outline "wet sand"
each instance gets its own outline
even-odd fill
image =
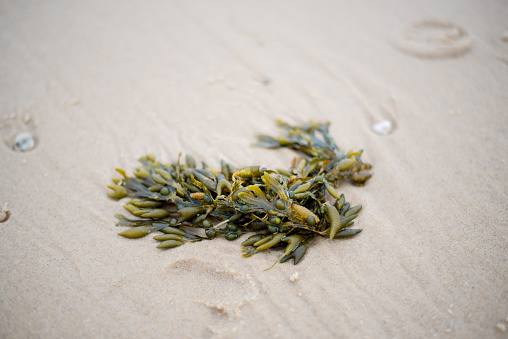
[[[508,147],[508,5],[501,1],[406,2],[399,0],[355,4],[326,1],[281,2],[225,1],[192,3],[155,1],[148,4],[125,1],[35,2],[0,1],[0,207],[7,203],[10,217],[0,225],[0,337],[204,337],[361,338],[398,337],[506,338],[508,334],[508,178],[506,166]],[[113,214],[123,212],[122,204],[105,196],[116,166],[132,172],[137,158],[149,152],[166,161],[175,161],[181,151],[218,168],[221,158],[238,166],[257,164],[272,168],[287,168],[295,153],[251,148],[255,133],[277,134],[275,118],[298,124],[307,120],[330,121],[332,134],[341,148],[364,149],[363,159],[373,164],[374,176],[364,188],[343,184],[339,189],[354,204],[364,205],[355,225],[364,231],[357,237],[343,241],[315,240],[300,265],[285,263],[265,272],[281,252],[265,251],[247,259],[241,257],[240,242],[221,239],[160,251],[151,237],[132,240],[119,237]],[[35,137],[35,148],[27,152],[12,151],[15,136],[26,131]]]

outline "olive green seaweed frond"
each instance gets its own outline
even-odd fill
[[[247,257],[264,250],[281,248],[284,252],[274,264],[292,259],[296,265],[305,254],[314,237],[323,236],[332,239],[347,238],[359,234],[361,229],[350,229],[362,208],[361,204],[352,207],[336,189],[344,179],[361,186],[369,179],[371,166],[361,160],[363,151],[344,151],[336,145],[329,133],[329,123],[318,123],[312,122],[299,126],[293,126],[278,120],[278,125],[285,133],[278,137],[259,135],[255,146],[269,148],[290,148],[302,154],[291,162],[289,169],[272,170],[255,166],[236,168],[222,160],[220,172],[203,163],[202,168],[198,168],[195,159],[187,154],[184,164],[179,160],[174,163],[162,163],[150,154],[139,159],[140,164],[130,177],[121,168],[116,171],[122,175],[122,179],[113,179],[113,184],[108,186],[113,191],[107,195],[114,199],[130,198],[124,207],[136,219],[129,219],[122,215],[115,215],[118,220],[117,225],[132,227],[118,234],[128,238],[139,238],[155,232],[153,239],[159,242],[158,248],[164,249],[178,247],[187,243],[213,239],[222,236],[229,240],[233,240],[246,233],[255,233],[242,242],[243,257]],[[204,236],[199,234],[196,229],[204,229]]]

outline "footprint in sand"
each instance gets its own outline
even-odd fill
[[[316,66],[327,76],[338,82],[348,90],[351,95],[360,106],[368,129],[372,132],[380,136],[388,136],[392,134],[399,128],[398,117],[398,113],[401,109],[401,102],[398,95],[394,95],[395,91],[384,82],[372,75],[373,72],[369,72],[364,65],[359,64],[350,59],[346,59],[338,55],[334,55],[323,60],[312,52],[301,47],[304,45],[296,45],[288,44],[289,47],[298,50],[305,50],[306,61]],[[313,96],[311,91],[308,95],[312,100]]]
[[[404,53],[415,57],[427,59],[442,58],[454,58],[462,56],[469,52],[473,46],[473,41],[466,30],[456,24],[449,22],[434,20],[422,20],[411,25],[403,30],[395,44],[398,49]]]
[[[364,119],[370,130],[374,133],[381,136],[388,136],[394,133],[398,128],[398,112],[400,109],[401,101],[395,99],[394,90],[390,88],[386,83],[373,76],[372,73],[360,66],[345,59],[339,58],[335,58],[327,63],[321,62],[317,57],[311,56],[312,62],[316,64],[326,75],[330,76],[347,88],[351,94],[362,108]]]
[[[171,285],[174,292],[174,297],[181,298],[203,305],[213,311],[228,315],[234,314],[238,314],[241,306],[257,298],[259,291],[255,283],[249,275],[244,275],[237,272],[217,267],[210,263],[195,259],[183,259],[175,262],[169,266],[167,271],[158,276]]]
[[[397,114],[400,104],[394,97],[392,89],[389,89],[387,85],[367,72],[359,68],[352,65],[348,65],[347,70],[343,74],[343,81],[358,101],[361,106],[370,129],[374,133],[381,136],[388,136],[394,133],[398,127],[398,119]]]

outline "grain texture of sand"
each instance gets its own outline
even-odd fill
[[[508,311],[508,4],[504,1],[278,1],[0,1],[0,207],[7,203],[8,217],[0,226],[0,338],[188,337],[375,338],[505,338]],[[221,158],[238,166],[256,164],[285,169],[294,155],[290,150],[276,151],[250,148],[255,133],[277,134],[274,120],[279,118],[295,123],[311,120],[330,121],[332,134],[342,148],[364,148],[364,159],[374,165],[374,175],[366,187],[340,186],[350,201],[365,206],[356,223],[364,230],[358,237],[342,241],[316,240],[300,264],[284,263],[264,272],[281,253],[270,250],[247,259],[241,257],[239,241],[216,240],[160,251],[151,238],[131,240],[119,237],[113,215],[122,211],[121,204],[106,197],[107,187],[117,166],[131,171],[139,156],[149,153],[173,162],[181,151],[217,167]],[[27,152],[13,152],[14,137],[26,131],[35,137],[35,148]]]

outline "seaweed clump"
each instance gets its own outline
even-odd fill
[[[341,180],[348,179],[359,185],[363,184],[372,176],[368,171],[372,166],[361,161],[362,151],[343,151],[335,143],[329,134],[329,123],[309,123],[295,127],[278,120],[278,125],[285,133],[282,137],[258,136],[255,146],[269,148],[287,147],[300,152],[301,156],[294,158],[289,169],[278,169],[272,170],[255,166],[236,168],[221,160],[221,171],[214,170],[203,162],[201,168],[197,168],[194,158],[187,154],[185,164],[180,162],[163,164],[150,154],[139,159],[141,165],[134,170],[132,178],[120,169],[116,169],[124,179],[113,179],[114,184],[107,186],[114,191],[108,194],[111,198],[120,199],[127,197],[132,199],[123,207],[138,219],[133,220],[117,213],[118,225],[133,227],[118,234],[130,238],[139,238],[160,231],[153,239],[160,241],[158,248],[174,248],[190,242],[197,242],[223,236],[228,240],[234,240],[244,233],[255,233],[241,243],[244,258],[264,250],[285,246],[283,254],[274,264],[292,259],[296,265],[305,254],[313,238],[319,235],[334,239],[356,236],[362,230],[349,228],[362,209],[362,205],[350,206],[343,194],[338,194],[335,188]],[[195,228],[204,228],[204,235],[197,235]],[[327,192],[336,201],[332,202],[326,200]]]

